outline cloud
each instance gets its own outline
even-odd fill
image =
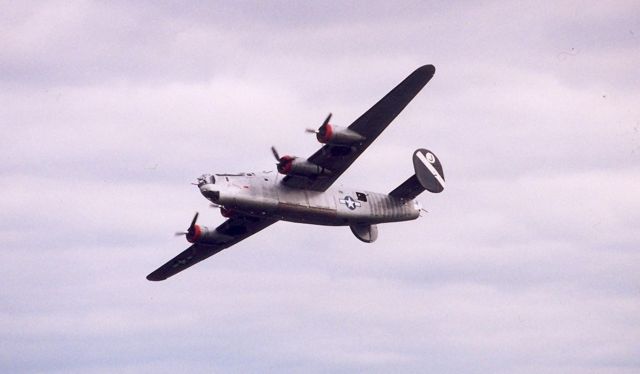
[[[637,77],[636,6],[634,2],[598,5],[562,2],[550,7],[534,3],[430,4],[422,2],[348,4],[326,3],[308,4],[239,2],[155,3],[36,2],[2,7],[0,42],[0,159],[0,242],[1,246],[0,369],[13,372],[268,371],[353,372],[428,371],[445,372],[635,372],[639,366],[637,285],[640,146]],[[303,157],[319,146],[302,129],[317,126],[330,111],[338,125],[348,125],[416,67],[433,62],[437,69],[434,79],[338,182],[376,191],[389,191],[413,173],[409,156],[416,147],[428,147],[442,159],[449,188],[442,194],[419,196],[429,213],[411,223],[380,225],[380,240],[368,246],[356,240],[347,228],[307,226],[281,222],[164,283],[146,282],[144,276],[188,245],[173,235],[199,210],[203,224],[215,226],[224,220],[189,183],[200,173],[273,170],[269,146]]]

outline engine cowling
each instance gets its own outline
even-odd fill
[[[277,162],[277,169],[279,173],[287,175],[316,176],[327,175],[331,174],[331,171],[316,164],[310,162],[306,159],[293,156],[285,155],[281,157],[275,148],[272,145],[271,150]]]
[[[193,244],[214,244],[218,242],[214,235],[215,231],[215,228],[211,228],[204,226],[202,226],[195,224],[192,230],[190,229],[186,236],[187,241]]]
[[[187,241],[193,244],[214,244],[219,243],[220,239],[220,235],[216,235],[216,228],[210,228],[196,224],[199,214],[196,212],[186,232],[176,232],[176,235],[179,236],[184,235]]]
[[[310,162],[305,159],[291,156],[283,156],[280,160],[278,164],[278,170],[281,174],[290,175],[312,176],[327,175],[331,174],[331,171],[325,168]]]
[[[336,126],[328,123],[324,123],[318,130],[316,134],[317,139],[320,143],[327,144],[350,145],[364,140],[365,138],[363,136],[356,132],[347,128]]]

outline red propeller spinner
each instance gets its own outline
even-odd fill
[[[332,116],[330,112],[318,130],[310,129],[306,129],[306,132],[315,133],[318,141],[323,144],[328,142],[332,139],[333,135],[333,127],[329,122]]]
[[[188,229],[186,232],[176,232],[175,235],[178,236],[185,235],[186,239],[191,243],[195,243],[199,240],[202,235],[202,230],[199,225],[195,224],[200,213],[196,212]]]
[[[282,174],[288,174],[291,172],[293,161],[295,157],[287,155],[280,157],[275,147],[272,146],[271,149],[272,152],[277,161],[277,170]]]

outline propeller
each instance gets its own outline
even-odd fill
[[[332,116],[332,113],[329,113],[322,125],[323,126],[327,125],[329,122]]]
[[[280,162],[280,157],[275,147],[273,145],[271,148],[272,153],[277,161]]]
[[[290,156],[286,155],[281,157],[274,146],[273,147],[272,145],[271,150],[277,162],[277,168],[279,172],[283,174],[287,174],[289,173],[291,169],[292,163],[295,157]]]
[[[195,234],[196,230],[196,222],[199,215],[199,214],[200,213],[196,212],[192,220],[190,225],[187,230],[188,231],[177,232],[176,231],[175,236],[180,236],[184,235],[188,236],[192,236]]]
[[[326,126],[329,122],[332,116],[332,112],[331,114],[330,112],[322,124],[320,128],[321,129]],[[313,128],[309,128],[305,129],[305,132],[310,133],[318,134],[321,130],[311,129]]]

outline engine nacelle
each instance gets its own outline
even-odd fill
[[[297,157],[290,160],[284,169],[280,172],[284,174],[291,175],[302,175],[308,177],[319,175],[326,175],[331,174],[331,171],[308,161],[306,159]]]
[[[286,175],[314,176],[318,176],[331,174],[331,171],[311,162],[306,159],[288,155],[280,156],[275,148],[276,147],[271,147],[272,152],[277,161],[277,169],[279,173]],[[324,126],[328,125],[329,116],[323,125]]]
[[[356,132],[347,128],[336,126],[326,123],[321,126],[318,130],[316,134],[317,140],[321,143],[335,144],[342,145],[348,145],[362,141],[365,139],[363,136]]]
[[[193,226],[193,230],[189,230],[186,236],[187,241],[193,244],[215,244],[219,242],[215,237],[214,232],[215,234],[215,228],[209,228],[205,226],[196,225]]]

